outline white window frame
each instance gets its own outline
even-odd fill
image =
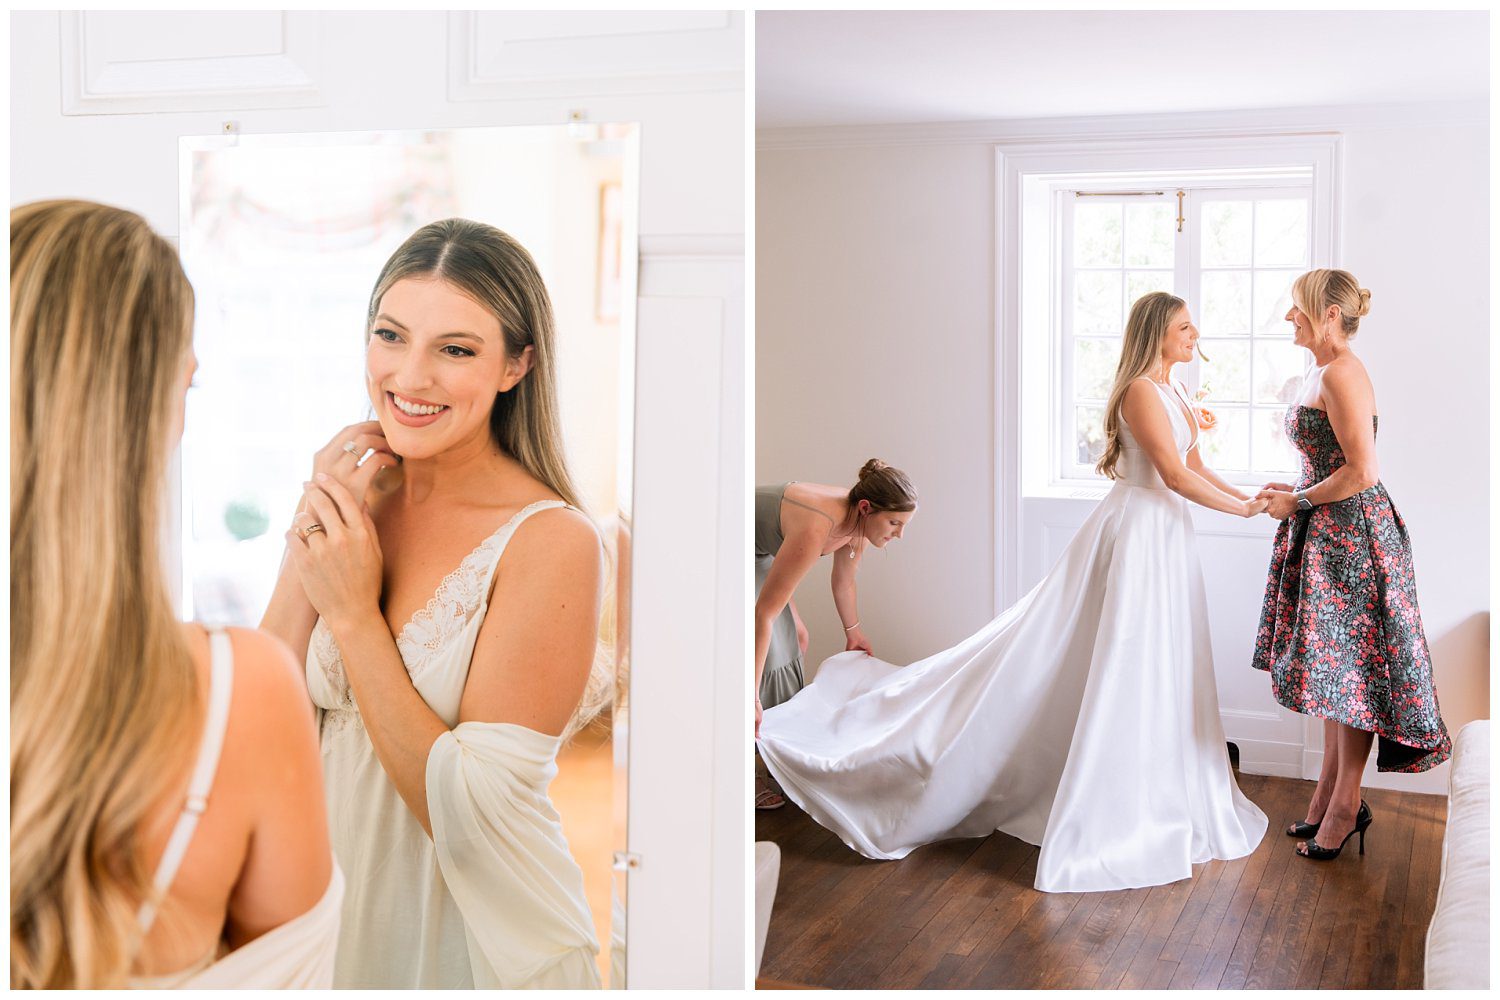
[[[1256,266],[1253,259],[1241,267],[1205,267],[1199,258],[1203,203],[1212,200],[1306,200],[1309,210],[1308,243],[1303,261],[1313,259],[1312,190],[1309,183],[1266,179],[1248,185],[1232,178],[1198,180],[1190,184],[1167,183],[1156,189],[1138,192],[1094,195],[1094,191],[1110,187],[1107,177],[1099,184],[1076,184],[1052,188],[1057,224],[1055,228],[1058,299],[1054,305],[1051,335],[1056,342],[1048,375],[1051,392],[1049,430],[1052,450],[1047,488],[1070,490],[1108,487],[1108,483],[1088,465],[1075,459],[1077,435],[1074,348],[1079,339],[1094,339],[1094,335],[1079,335],[1074,325],[1074,280],[1080,271],[1119,271],[1123,282],[1128,272],[1163,268],[1130,267],[1123,249],[1119,267],[1080,267],[1073,262],[1075,209],[1084,201],[1078,192],[1087,191],[1092,204],[1166,204],[1180,213],[1180,231],[1176,235],[1173,259],[1173,292],[1188,301],[1206,341],[1230,340],[1250,347],[1252,388],[1244,403],[1222,403],[1225,407],[1244,410],[1252,422],[1257,412],[1275,408],[1284,411],[1284,404],[1257,403],[1254,398],[1254,346],[1270,340],[1249,329],[1243,337],[1222,338],[1203,326],[1201,277],[1209,271],[1229,270],[1251,272],[1289,269]],[[1268,476],[1286,477],[1293,469],[1255,468],[1253,447],[1247,451],[1253,464],[1247,469],[1215,469],[1231,482],[1258,486]],[[1198,358],[1176,367],[1174,374],[1194,394],[1202,388],[1202,371]],[[1123,295],[1122,326],[1129,309],[1129,295]],[[1209,399],[1204,405],[1214,410],[1216,401]]]
[[[1223,186],[1209,185],[1190,193],[1187,210],[1195,266],[1191,269],[1187,300],[1194,305],[1205,302],[1201,285],[1203,275],[1211,271],[1228,270],[1250,271],[1252,278],[1259,271],[1294,270],[1315,267],[1314,247],[1316,242],[1313,221],[1313,192],[1310,184],[1286,184],[1280,185]],[[1287,267],[1256,267],[1253,257],[1246,267],[1207,268],[1201,264],[1197,245],[1201,232],[1202,210],[1194,213],[1192,195],[1211,194],[1218,200],[1276,200],[1279,195],[1301,196],[1307,198],[1309,226],[1306,264]],[[1232,339],[1247,344],[1250,350],[1250,386],[1247,399],[1243,405],[1251,422],[1249,460],[1252,468],[1245,470],[1214,467],[1226,480],[1241,485],[1258,487],[1270,477],[1295,479],[1296,469],[1255,468],[1253,421],[1258,413],[1268,411],[1285,412],[1286,403],[1258,403],[1255,397],[1255,346],[1260,343],[1289,341],[1291,336],[1273,338],[1257,335],[1253,327],[1243,338],[1210,337],[1209,352],[1212,357],[1213,342]],[[1196,357],[1190,366],[1178,366],[1190,392],[1197,392],[1202,386],[1202,373],[1200,361]],[[1311,361],[1311,353],[1304,352],[1304,374]],[[1221,402],[1220,407],[1239,409],[1241,404]],[[1204,404],[1211,410],[1216,408],[1216,402],[1211,396]],[[1213,331],[1203,331],[1205,337]]]
[[[1169,177],[1176,184],[1216,178],[1246,186],[1262,183],[1304,182],[1311,190],[1309,222],[1313,243],[1309,267],[1340,265],[1340,244],[1342,137],[1336,133],[1261,132],[1232,134],[1208,124],[1197,132],[1181,131],[1143,138],[1137,133],[1061,132],[996,143],[994,425],[997,522],[994,557],[996,598],[1002,608],[1020,597],[1020,561],[1006,556],[1021,549],[1020,525],[1023,497],[1096,498],[1104,493],[1097,484],[1077,485],[1051,482],[1046,458],[1058,452],[1051,434],[1038,435],[1036,427],[1053,425],[1046,408],[1057,337],[1050,336],[1058,299],[1055,231],[1058,221],[1049,188],[1109,176],[1112,186],[1153,187],[1152,180]]]
[[[1057,347],[1050,352],[1051,366],[1048,376],[1053,396],[1050,407],[1049,433],[1051,457],[1048,487],[1074,488],[1098,486],[1103,480],[1089,468],[1070,458],[1077,433],[1073,350],[1080,337],[1073,324],[1074,278],[1079,268],[1073,262],[1073,218],[1082,200],[1077,192],[1096,190],[1096,185],[1075,184],[1070,187],[1055,187],[1051,190],[1057,221],[1053,236],[1058,242],[1056,286],[1059,294],[1053,310],[1052,335]],[[1135,195],[1100,195],[1090,203],[1128,205],[1146,203],[1176,204],[1176,196],[1169,187],[1161,187],[1159,193]],[[1185,288],[1187,283],[1187,262],[1182,251],[1183,239],[1178,239],[1174,248],[1173,283],[1175,289]],[[1123,244],[1120,271],[1122,284],[1128,271]],[[1129,313],[1127,304],[1121,320]]]

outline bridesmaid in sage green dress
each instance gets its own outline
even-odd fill
[[[873,458],[862,467],[856,485],[846,488],[799,482],[757,487],[755,501],[755,554],[757,601],[755,607],[755,718],[757,730],[762,709],[790,700],[804,685],[802,657],[806,647],[806,634],[791,598],[795,589],[820,556],[836,553],[832,577],[833,599],[846,629],[845,650],[870,650],[857,613],[855,577],[865,546],[872,544],[878,548],[901,535],[916,511],[917,494],[906,474]],[[757,777],[756,808],[778,808],[785,802],[769,780]]]

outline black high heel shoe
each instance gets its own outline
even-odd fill
[[[1314,837],[1320,828],[1322,822],[1316,823],[1297,822],[1284,830],[1287,835],[1302,840],[1309,840]]]
[[[1348,840],[1357,833],[1360,837],[1359,854],[1364,855],[1364,833],[1373,821],[1373,816],[1367,804],[1362,799],[1355,826],[1337,848],[1325,848],[1310,839],[1305,842],[1306,852],[1298,851],[1299,855],[1321,861],[1333,860],[1338,857]]]

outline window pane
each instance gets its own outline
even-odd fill
[[[1134,203],[1125,207],[1126,266],[1172,268],[1174,261],[1174,230],[1175,216],[1170,205],[1166,203]]]
[[[1286,340],[1255,343],[1255,403],[1291,403],[1300,388],[1309,359],[1309,353]]]
[[[1301,272],[1297,270],[1281,270],[1277,271],[1256,271],[1254,277],[1254,336],[1292,337],[1294,327],[1285,317],[1291,306],[1291,288],[1295,279]]]
[[[1174,292],[1174,276],[1172,271],[1127,271],[1125,279],[1126,287],[1125,300],[1127,317],[1130,306],[1143,295],[1156,291],[1164,291],[1170,293]]]
[[[1107,334],[1119,334],[1123,332],[1121,308],[1121,273],[1116,271],[1106,272],[1075,272],[1075,296],[1074,335]]]
[[[1119,338],[1081,339],[1075,341],[1074,393],[1077,399],[1107,400],[1118,363],[1121,342]]]
[[[1249,471],[1248,440],[1248,414],[1246,409],[1212,405],[1211,400],[1207,408],[1217,417],[1217,425],[1211,430],[1202,432],[1199,447],[1206,463],[1216,471]]]
[[[1255,211],[1255,267],[1278,267],[1305,266],[1307,258],[1308,231],[1307,204],[1306,199],[1257,201]]]
[[[1256,470],[1263,473],[1290,476],[1298,474],[1300,462],[1295,450],[1287,439],[1285,431],[1286,411],[1281,409],[1255,409],[1253,413],[1253,457]]]
[[[1249,271],[1203,272],[1201,282],[1203,301],[1201,306],[1200,329],[1204,335],[1213,337],[1247,335],[1250,331],[1251,311],[1250,307],[1251,275]]]
[[[1212,406],[1213,401],[1247,402],[1250,398],[1249,343],[1242,341],[1203,339],[1199,340],[1202,352],[1212,360],[1202,360],[1200,371],[1200,387],[1208,393],[1207,398]]]
[[[1207,266],[1249,266],[1251,262],[1251,221],[1252,203],[1248,201],[1214,201],[1204,203],[1202,222],[1202,265]]]
[[[1092,466],[1102,454],[1104,446],[1104,435],[1103,424],[1104,406],[1078,406],[1076,410],[1076,439],[1075,454],[1078,464]]]
[[[1074,218],[1074,263],[1078,266],[1120,266],[1122,260],[1121,203],[1102,203],[1089,199],[1076,204]]]

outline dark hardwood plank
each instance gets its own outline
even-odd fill
[[[1232,942],[1226,955],[1219,947],[1224,942],[1216,940],[1216,948],[1200,973],[1198,983],[1202,988],[1241,989],[1256,948],[1270,918],[1278,888],[1284,879],[1289,858],[1288,845],[1278,844],[1272,849],[1269,829],[1255,853],[1256,857],[1266,852],[1267,857],[1257,879],[1249,880],[1243,877],[1220,932],[1233,930]]]
[[[886,863],[893,871],[843,923],[843,931],[864,941],[864,947],[851,951],[826,974],[825,984],[835,988],[855,988],[870,987],[879,983],[881,974],[921,929],[902,916],[923,910],[926,903],[941,891],[944,885],[976,852],[984,841],[966,840],[927,845],[914,851],[899,863]]]
[[[1050,943],[1085,894],[1071,893],[1043,893],[1032,890],[1038,897],[1029,909],[1027,919],[1016,924],[1000,943],[984,966],[971,981],[970,987],[980,989],[1016,989],[1024,987],[1038,965],[1045,966],[1050,956]]]
[[[1109,894],[1105,893],[1091,893],[1083,895],[1053,939],[1053,951],[1045,963],[1038,962],[1023,988],[1034,989],[1060,988],[1071,981],[1084,957],[1092,949],[1093,943],[1089,936],[1089,927],[1099,906]]]
[[[1210,870],[1218,866],[1219,872],[1211,893],[1202,911],[1190,927],[1187,937],[1179,945],[1171,937],[1163,949],[1163,957],[1176,962],[1177,968],[1167,988],[1178,989],[1192,989],[1200,972],[1207,961],[1240,882],[1252,862],[1248,857],[1229,861],[1217,861],[1210,864]]]
[[[1375,988],[1376,984],[1395,982],[1397,950],[1394,946],[1401,921],[1400,909],[1405,899],[1406,870],[1410,863],[1414,833],[1414,806],[1404,800],[1371,793],[1366,796],[1375,817],[1367,839],[1367,854],[1361,857],[1357,852],[1358,836],[1350,841],[1350,847],[1333,864],[1357,865],[1364,870],[1364,892],[1360,907],[1351,911],[1352,946],[1344,980],[1345,988],[1362,989]]]
[[[1105,967],[1127,933],[1151,891],[1135,889],[1106,893],[1085,928],[1080,941],[1091,945],[1083,956],[1066,987],[1077,989],[1091,988],[1098,980]]]
[[[1116,989],[1121,987],[1132,965],[1144,954],[1146,962],[1154,962],[1170,929],[1190,893],[1191,879],[1187,879],[1150,888],[1129,928],[1091,986],[1100,989]],[[1167,927],[1160,927],[1165,920]]]
[[[1355,837],[1338,860],[1321,864],[1294,856],[1295,841],[1281,832],[1287,822],[1302,818],[1313,783],[1242,774],[1240,786],[1268,815],[1269,831],[1250,857],[1196,866],[1193,878],[1164,886],[1102,893],[1048,894],[1034,889],[1038,849],[1006,835],[929,845],[896,862],[864,860],[794,807],[757,815],[756,836],[782,846],[782,873],[758,986],[765,988],[1353,988],[1420,988],[1427,926],[1435,904],[1446,798],[1372,789],[1365,794],[1375,815],[1362,858]]]
[[[948,959],[955,959],[947,964],[953,967],[972,950],[976,939],[968,933],[993,901],[994,885],[998,882],[1010,883],[1015,872],[1024,862],[1030,846],[1011,837],[988,837],[964,866],[947,880],[935,897],[947,897],[945,901],[881,975],[881,987],[892,989],[909,989],[918,987]]]
[[[1447,817],[1447,800],[1442,795],[1411,796],[1416,810],[1416,826],[1398,952],[1397,981],[1415,988],[1422,986],[1425,970],[1425,951],[1427,926],[1435,909],[1441,866],[1442,839]]]
[[[950,981],[940,981],[933,976],[925,978],[921,988],[970,988],[1014,928],[1028,917],[1030,908],[1046,895],[1033,889],[1039,850],[1031,845],[1025,845],[1024,860],[1006,884],[998,887],[991,903],[960,940],[965,950],[963,959],[953,967]]]
[[[1291,978],[1295,980],[1300,971],[1299,966],[1311,928],[1311,921],[1327,875],[1326,866],[1313,861],[1293,857],[1288,863],[1288,871],[1276,895],[1275,902],[1245,976],[1244,985],[1246,989],[1268,989]],[[1295,851],[1296,840],[1285,838],[1281,846],[1282,851]]]
[[[1208,865],[1198,865],[1193,878],[1170,884],[1159,902],[1151,924],[1135,955],[1114,987],[1128,989],[1167,988],[1177,970],[1178,962],[1164,953],[1178,926],[1186,916],[1189,925],[1192,919],[1188,914],[1188,907],[1201,882],[1211,888],[1213,880],[1202,874]]]

